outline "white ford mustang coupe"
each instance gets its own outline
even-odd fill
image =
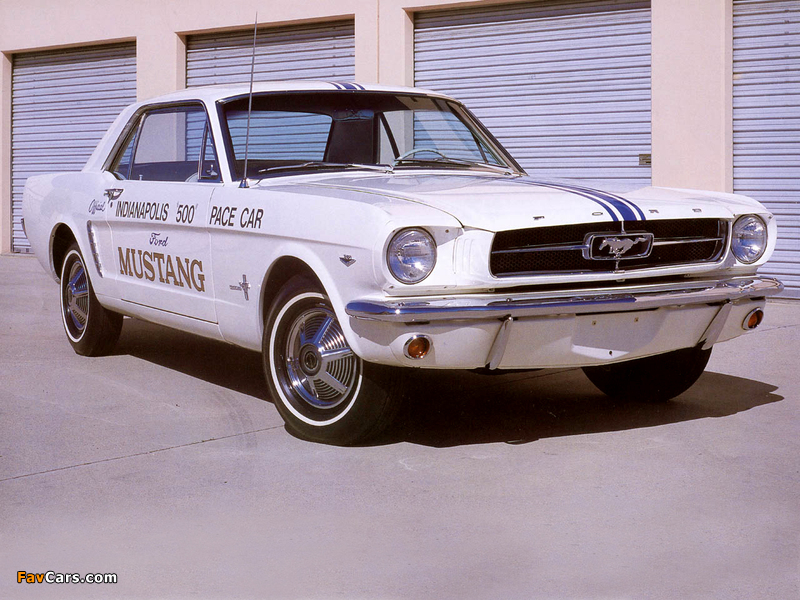
[[[581,366],[594,384],[607,395],[644,400],[667,400],[687,390],[703,372],[713,345],[755,328],[761,322],[766,297],[782,290],[781,282],[755,274],[775,248],[776,226],[773,216],[755,200],[736,195],[649,187],[622,196],[582,185],[531,178],[462,104],[446,96],[421,90],[331,82],[283,82],[245,86],[189,89],[129,107],[118,117],[81,172],[30,177],[24,191],[24,228],[40,263],[60,282],[63,326],[76,353],[96,356],[110,350],[120,334],[124,314],[262,352],[268,391],[290,432],[310,440],[343,444],[358,443],[384,429],[397,409],[410,368],[494,370]]]

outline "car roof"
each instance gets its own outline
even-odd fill
[[[83,170],[100,170],[129,118],[143,107],[165,103],[199,101],[211,105],[218,101],[247,95],[250,91],[250,83],[192,87],[135,103],[122,110],[84,166]],[[401,94],[422,94],[452,100],[449,96],[436,92],[419,88],[373,84],[363,84],[346,81],[291,80],[287,81],[253,82],[253,93],[308,92],[322,92],[339,91],[344,94],[356,92],[379,92]]]
[[[293,80],[292,81],[253,82],[253,93],[301,92],[332,91],[352,92],[358,91],[396,93],[405,94],[422,94],[444,98],[451,99],[449,96],[436,92],[419,88],[373,84],[364,84],[346,81]],[[176,102],[192,100],[199,100],[210,103],[225,99],[249,94],[250,88],[249,84],[222,84],[216,85],[189,88],[150,99],[137,103],[137,107],[157,103]]]

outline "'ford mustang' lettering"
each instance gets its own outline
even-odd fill
[[[117,203],[115,216],[125,218],[148,219],[158,221],[166,221],[168,216],[169,206],[168,202],[163,204],[159,203],[128,201],[118,201]]]
[[[199,292],[205,292],[205,278],[202,261],[195,259],[183,258],[162,253],[118,247],[118,251],[121,275],[154,281],[158,278],[159,283],[170,284],[181,287],[188,287]]]

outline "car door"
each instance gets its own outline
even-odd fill
[[[216,152],[205,109],[200,103],[153,107],[140,113],[108,169],[117,180],[105,192],[109,205],[105,213],[111,233],[118,293],[127,302],[179,315],[216,323],[206,214],[212,194],[221,183]]]

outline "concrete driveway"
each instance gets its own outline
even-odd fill
[[[716,347],[707,371],[693,388],[668,405],[617,404],[596,392],[580,370],[553,370],[511,375],[419,374],[415,396],[388,437],[369,447],[335,448],[300,441],[287,434],[264,389],[259,355],[138,321],[126,320],[116,355],[92,359],[75,356],[66,340],[58,317],[58,289],[33,258],[0,256],[0,598],[502,599],[795,599],[800,591],[800,303],[769,302],[765,322],[756,332]],[[17,583],[19,571],[29,574],[117,574],[117,584]]]

